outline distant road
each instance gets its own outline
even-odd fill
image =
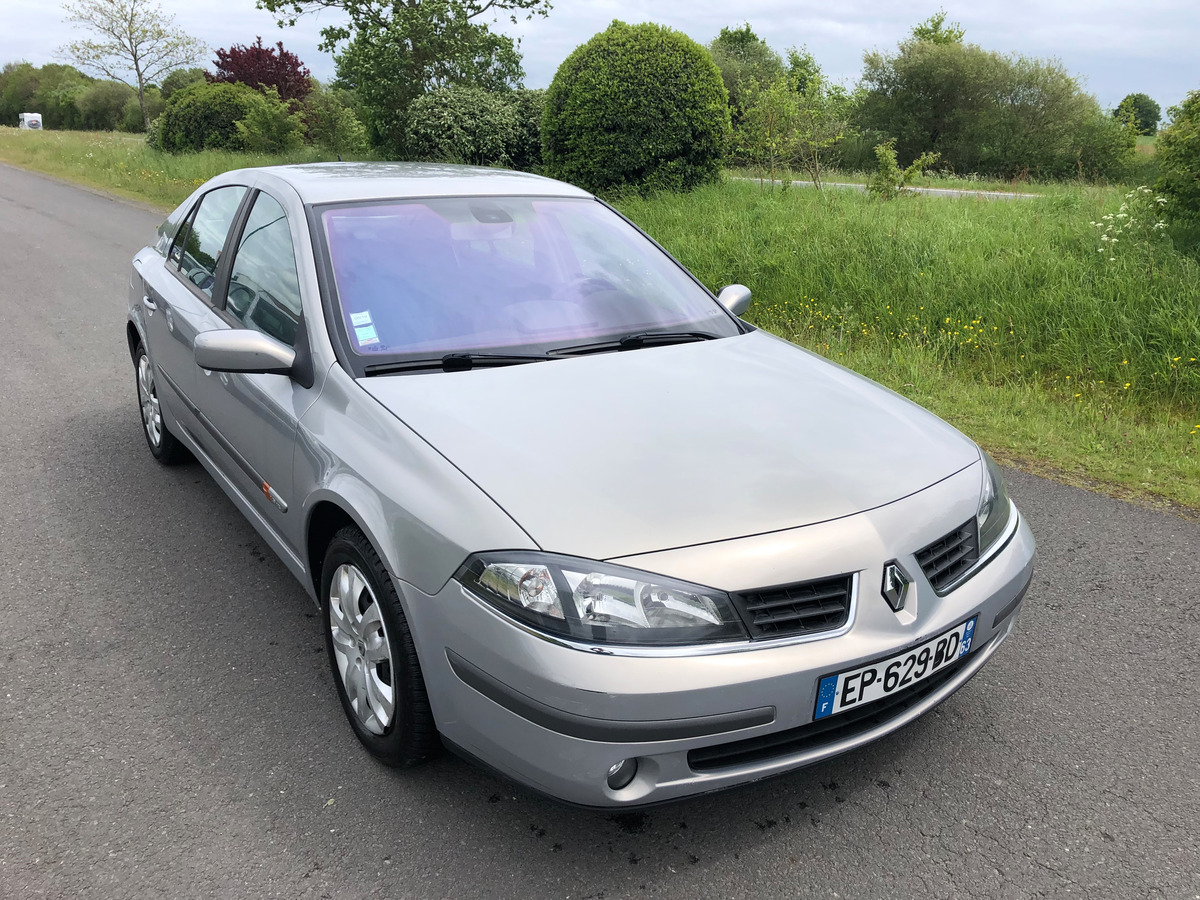
[[[198,464],[163,470],[152,461],[143,441],[123,324],[131,256],[151,237],[162,215],[0,165],[0,305],[4,316],[0,405],[0,898],[289,898],[514,898],[659,898],[759,900],[917,898],[1052,898],[1193,900],[1200,887],[1200,525],[1013,472],[1011,491],[1040,541],[1038,571],[1017,631],[977,678],[935,712],[868,748],[759,785],[622,817],[584,812],[550,803],[451,756],[409,773],[373,764],[347,727],[328,672],[319,620],[305,594]]]
[[[977,190],[925,187],[909,187],[904,189],[914,193],[955,197],[972,197],[994,200],[1033,199],[1043,196],[1039,194],[1001,191]],[[867,185],[856,183],[822,181],[820,186],[865,191]],[[815,183],[808,180],[792,180],[790,186],[805,187],[816,187]],[[750,181],[757,182],[761,179],[744,176],[731,176],[731,180]],[[782,184],[777,179],[774,184]]]

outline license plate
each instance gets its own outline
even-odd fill
[[[838,714],[876,701],[920,682],[970,652],[976,617],[924,643],[894,656],[849,671],[823,677],[819,685],[814,720]]]

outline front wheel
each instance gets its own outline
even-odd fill
[[[395,587],[376,551],[358,528],[349,525],[338,532],[328,546],[323,563],[321,596],[328,656],[341,703],[353,730],[367,750],[387,765],[398,767],[413,766],[435,755],[440,746],[412,636]]]
[[[163,420],[154,375],[154,371],[144,346],[139,342],[135,352],[136,382],[143,426],[143,432],[152,455],[163,465],[173,465],[184,460],[187,456],[186,449],[167,428]]]

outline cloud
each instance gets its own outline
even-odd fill
[[[1058,58],[1072,72],[1083,77],[1103,105],[1111,107],[1130,91],[1145,91],[1165,105],[1179,102],[1189,89],[1200,88],[1200,5],[1194,0],[1028,0],[945,1],[950,17],[965,26],[968,40],[997,51]],[[705,0],[656,0],[652,5],[625,0],[560,0],[546,19],[497,24],[497,28],[520,39],[529,86],[547,86],[560,62],[576,47],[616,18],[631,22],[652,20],[680,30],[705,44],[724,26],[747,22],[777,50],[806,44],[832,77],[850,83],[860,75],[863,50],[891,48],[939,5],[935,0],[846,0],[832,5],[825,0],[742,0],[732,12],[729,4]],[[297,27],[279,30],[270,14],[254,8],[252,0],[165,0],[165,8],[176,15],[179,25],[214,48],[251,42],[260,34],[267,43],[281,40],[302,58],[317,77],[327,79],[335,73],[331,56],[318,52],[320,27],[333,21],[330,13],[302,17]],[[72,38],[72,29],[63,23],[60,8],[45,0],[0,0],[0,62],[25,58],[38,64],[56,59],[56,49]]]

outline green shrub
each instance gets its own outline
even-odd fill
[[[509,163],[513,169],[530,172],[540,171],[542,164],[541,124],[546,102],[546,89],[517,89],[510,92],[508,96],[515,109],[515,124],[511,142],[507,151]]]
[[[366,129],[354,111],[350,92],[337,88],[325,88],[314,79],[312,83],[312,89],[304,99],[302,111],[308,141],[339,155],[344,154],[359,155],[365,152],[368,143]]]
[[[194,84],[206,81],[204,69],[197,67],[174,69],[164,78],[161,87],[161,93],[164,101],[169,100],[176,91],[181,90]]]
[[[140,133],[146,130],[146,126],[136,94],[127,100],[122,112],[120,128],[125,131],[133,133]],[[152,86],[148,86],[145,90],[145,99],[148,115],[152,124],[163,112],[165,105],[165,101],[160,91]]]
[[[80,116],[80,125],[87,130],[109,131],[115,130],[124,123],[124,107],[131,99],[136,106],[137,100],[136,91],[124,83],[113,81],[94,81],[75,99]]]
[[[867,53],[862,84],[864,94],[856,125],[894,138],[899,159],[907,163],[926,151],[939,152],[947,167],[960,174],[975,173],[1007,178],[1034,176],[1044,179],[1080,177],[1114,179],[1122,177],[1134,154],[1135,136],[1122,122],[1104,114],[1096,101],[1059,63],[1014,55],[1006,56],[955,40],[938,41],[912,39],[901,43],[896,54]]]
[[[1173,221],[1190,233],[1192,239],[1200,237],[1200,90],[1188,92],[1187,97],[1179,106],[1170,108],[1173,123],[1159,134],[1156,155],[1161,173],[1156,188],[1168,198],[1167,213]]]
[[[304,142],[304,123],[300,113],[292,111],[289,105],[280,99],[278,91],[273,87],[264,87],[252,96],[245,116],[234,123],[236,127],[243,149],[255,152],[272,153],[285,153],[299,148]]]
[[[409,155],[412,159],[486,165],[509,164],[508,150],[514,144],[517,126],[516,110],[505,92],[490,92],[478,87],[464,85],[441,88],[417,98],[409,107],[408,142]]]
[[[236,124],[249,115],[260,94],[249,87],[237,84],[197,82],[173,93],[149,138],[152,145],[164,151],[176,153],[209,149],[240,150],[245,149],[243,134]]]
[[[934,165],[938,160],[938,153],[924,153],[902,170],[898,164],[894,140],[889,140],[874,147],[878,165],[868,180],[867,191],[882,200],[893,199],[903,193],[912,179]]]
[[[546,173],[596,192],[621,188],[685,190],[718,179],[730,125],[727,95],[718,70],[707,51],[682,33],[654,24],[629,25],[615,20],[609,28],[575,50],[560,66],[547,93],[542,125],[543,163]]]

